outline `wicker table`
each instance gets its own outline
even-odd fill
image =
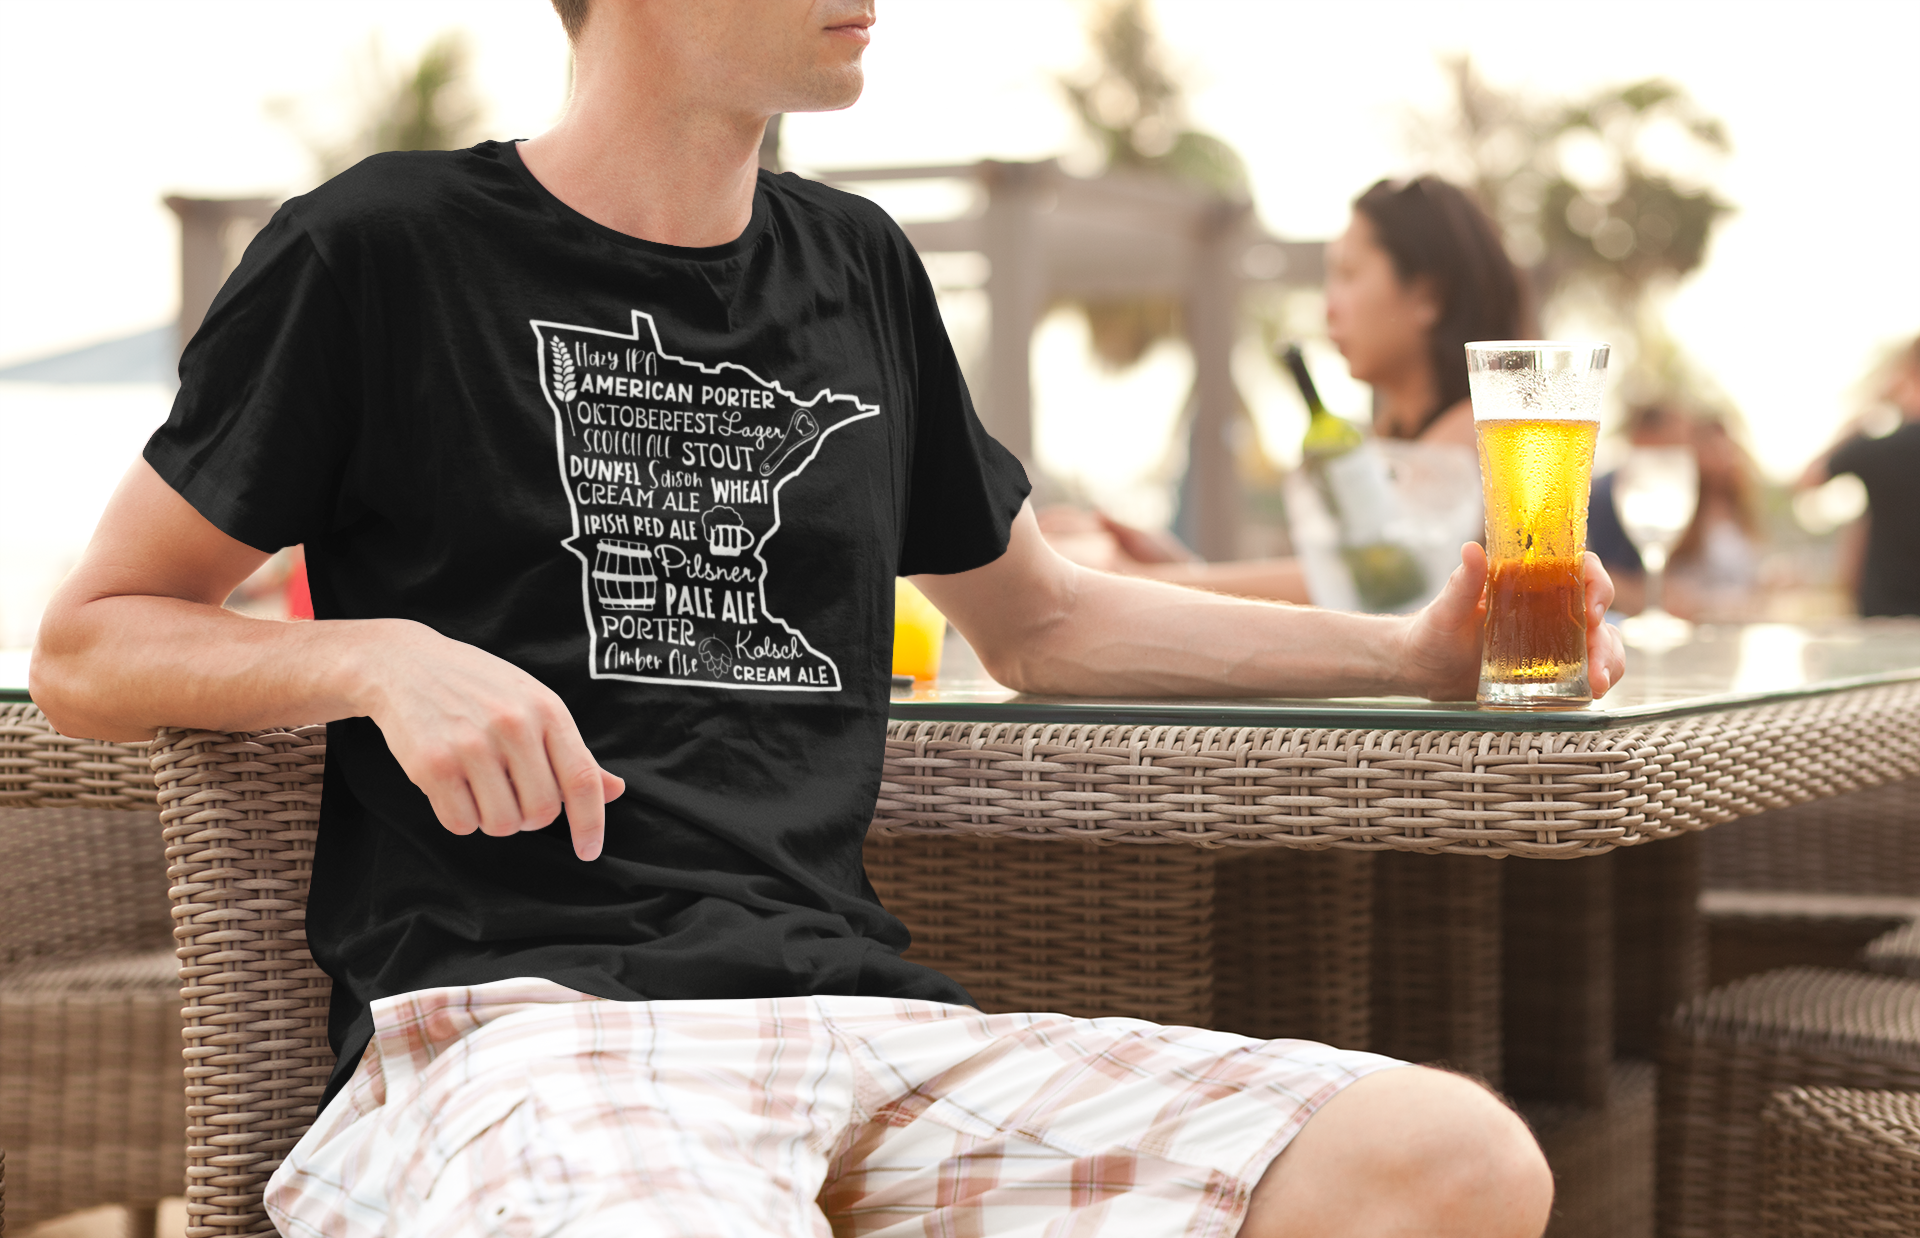
[[[959,975],[987,1005],[1029,1005],[1038,993],[1088,1013],[1140,1013],[1267,1035],[1308,1035],[1469,1070],[1501,1085],[1528,1109],[1556,1161],[1617,1165],[1623,1138],[1638,1144],[1648,1170],[1629,1212],[1648,1217],[1652,1146],[1650,1066],[1661,1016],[1704,986],[1699,831],[1723,821],[1920,776],[1920,622],[1700,628],[1690,644],[1660,655],[1631,650],[1629,677],[1601,704],[1577,711],[1514,713],[1408,700],[1097,701],[1017,697],[985,677],[963,647],[939,685],[896,698],[868,868],[878,889],[916,932],[916,954]],[[1556,1222],[1553,1234],[1645,1232],[1623,1221],[1617,1172]],[[1104,938],[1122,929],[1126,949],[1101,958]],[[1484,863],[1578,858],[1582,864]]]

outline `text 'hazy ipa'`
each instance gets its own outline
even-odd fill
[[[1577,682],[1573,695],[1585,694],[1586,654],[1583,560],[1590,472],[1598,430],[1597,422],[1560,419],[1480,419],[1477,428],[1485,489],[1490,578],[1488,588],[1489,614],[1481,675],[1490,682],[1550,689]]]

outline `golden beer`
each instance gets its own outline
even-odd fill
[[[1469,384],[1478,439],[1485,505],[1489,567],[1486,620],[1478,699],[1484,707],[1563,708],[1590,702],[1583,565],[1589,487],[1610,347],[1600,342],[1500,341],[1465,345]]]
[[[1482,699],[1485,703],[1551,705],[1578,703],[1589,699],[1583,563],[1588,492],[1598,427],[1595,421],[1554,418],[1483,418],[1476,422],[1486,503],[1487,547],[1489,559],[1488,610],[1482,665]]]

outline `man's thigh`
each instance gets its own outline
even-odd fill
[[[1078,1020],[1056,1015],[982,1015],[969,1011],[941,1022],[872,1026],[835,1021],[856,1067],[856,1095],[886,1099],[857,1105],[855,1120],[836,1150],[820,1201],[838,1238],[903,1238],[933,1233],[1005,1238],[1042,1232],[1151,1238],[1236,1234],[1260,1177],[1313,1113],[1354,1080],[1400,1062],[1303,1041],[1258,1041],[1223,1033],[1122,1019]],[[831,1020],[835,998],[821,999]]]
[[[540,980],[409,995],[375,1016],[387,1021],[355,1077],[268,1187],[268,1208],[288,1238],[458,1235],[657,1234],[667,1238],[785,1238],[828,1232],[816,1204],[830,1148],[847,1122],[851,1101],[849,1065],[804,998],[763,1001],[627,1003],[571,999],[538,1001]],[[448,1026],[437,1003],[517,999],[515,1010],[435,1045],[429,1029]]]

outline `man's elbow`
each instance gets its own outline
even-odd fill
[[[29,662],[27,687],[31,700],[57,732],[73,737],[102,738],[99,721],[87,707],[90,694],[86,688],[84,642],[78,637],[78,619],[57,601],[44,615]]]

